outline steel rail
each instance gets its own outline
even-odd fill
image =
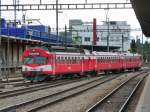
[[[99,101],[92,106],[88,109],[87,108],[86,112],[93,112],[96,107],[104,102],[109,98],[120,89],[121,89],[122,85],[123,86],[133,79],[139,76],[141,73],[138,74],[124,82],[120,85],[118,86],[109,93]],[[146,72],[142,72],[143,74]],[[147,73],[146,74],[147,76]],[[144,78],[144,77],[143,76],[143,78]]]
[[[19,86],[25,86],[26,88],[14,90],[12,91],[5,91],[7,92],[0,91],[0,100],[1,98],[12,97],[16,95],[24,94],[28,92],[32,92],[40,90],[49,88],[50,87],[58,86],[62,84],[69,84],[71,81],[72,83],[76,82],[81,81],[84,79],[82,78],[78,79],[72,80],[65,79],[67,80],[56,80],[54,83],[53,81],[47,82],[43,84],[44,83],[41,84],[40,82],[30,83],[31,82],[23,83],[19,83],[18,85],[18,83],[12,86],[18,87]],[[31,87],[28,87],[35,84],[39,84]],[[48,84],[53,84],[51,85],[46,85]],[[68,81],[69,81],[69,82],[65,82]]]
[[[18,95],[21,95],[26,93],[33,92],[40,90],[47,89],[53,87],[59,86],[63,84],[67,84],[77,82],[82,80],[84,79],[79,79],[75,80],[65,80],[56,82],[46,83],[39,85],[34,86],[21,89],[14,90],[12,91],[0,92],[0,99],[4,98],[11,97]]]
[[[56,102],[61,101],[67,98],[74,96],[78,94],[80,94],[86,91],[99,85],[114,79],[115,78],[120,76],[110,76],[112,77],[108,76],[110,77],[105,77],[101,78],[96,81],[93,81],[85,83],[81,85],[79,85],[75,87],[70,88],[66,90],[64,90],[60,92],[54,93],[50,95],[42,97],[38,99],[33,100],[28,102],[24,102],[24,103],[12,106],[6,108],[0,109],[0,112],[14,111],[19,108],[24,108],[26,106],[30,106],[30,108],[26,108],[26,112],[30,112],[38,110],[45,107],[45,106],[56,103]],[[37,105],[37,104],[41,104],[42,105]]]
[[[5,85],[12,85],[13,87],[24,86],[28,86],[36,84],[40,84],[42,82],[36,82],[32,83],[28,81],[25,82],[21,81],[16,81],[18,82],[13,82],[5,83],[7,82],[4,83],[0,83],[1,84],[0,87],[1,88],[5,88]]]
[[[23,79],[16,79],[12,80],[9,80],[9,82],[19,82],[25,80]],[[0,81],[0,83],[9,83],[6,81]]]
[[[146,75],[140,80],[139,81],[135,87],[134,88],[130,95],[126,101],[122,106],[118,112],[123,112],[129,102],[138,88],[139,88],[143,80],[145,79]]]

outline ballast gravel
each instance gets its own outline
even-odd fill
[[[105,95],[111,91],[120,84],[130,78],[136,74],[131,73],[127,73],[129,74],[123,75],[111,81],[109,81],[99,86],[92,89],[81,94],[70,98],[60,102],[54,104],[46,107],[46,108],[40,110],[37,112],[84,112],[90,107],[105,96]]]
[[[20,103],[31,101],[35,99],[41,98],[42,97],[47,96],[51,94],[57,93],[57,92],[65,90],[76,86],[81,85],[90,81],[94,80],[98,78],[99,78],[101,77],[96,77],[94,78],[85,80],[84,78],[83,81],[71,83],[72,84],[67,84],[60,86],[54,87],[47,89],[37,91],[30,93],[28,93],[12,97],[8,98],[0,99],[0,109],[5,109],[3,108],[9,107],[15,105],[22,104]]]

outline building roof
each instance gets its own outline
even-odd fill
[[[139,22],[141,26],[142,30],[145,35],[145,36],[150,37],[150,7],[149,9],[150,5],[150,0],[131,0],[132,5],[133,7],[138,20],[139,20]]]

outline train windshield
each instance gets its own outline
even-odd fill
[[[46,62],[46,58],[45,57],[37,56],[35,57],[34,58],[34,63],[37,64],[45,64]]]
[[[26,64],[32,64],[33,62],[33,57],[24,57],[23,59],[23,63]]]
[[[45,64],[46,62],[46,57],[39,56],[36,56],[32,57],[24,57],[23,59],[23,63],[26,64],[34,64],[32,63],[37,64]]]

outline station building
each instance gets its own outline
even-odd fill
[[[101,48],[106,51],[107,47],[107,38],[109,38],[109,44],[110,50],[116,49],[120,51],[127,51],[130,47],[130,25],[125,21],[114,21],[104,22],[100,25],[97,25],[95,20],[92,21],[94,22],[83,22],[82,20],[76,19],[74,20],[70,20],[69,22],[69,26],[72,30],[72,32],[71,34],[73,39],[73,43],[76,44],[84,46],[91,46],[98,47],[102,50]],[[94,33],[95,31],[95,35]],[[97,37],[94,37],[95,36]]]

